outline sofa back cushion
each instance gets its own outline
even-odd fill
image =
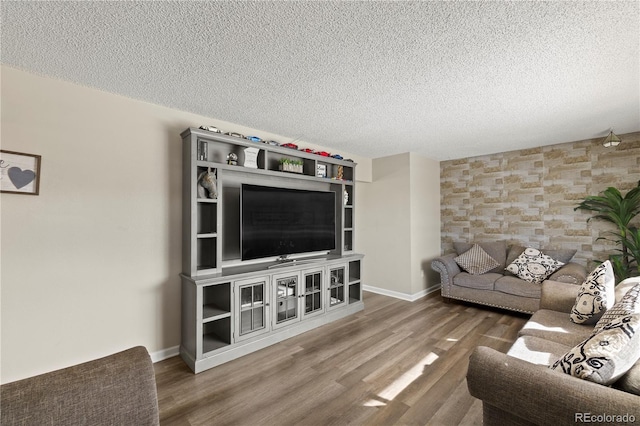
[[[499,241],[495,242],[485,242],[477,243],[489,256],[498,262],[498,266],[488,271],[502,274],[506,265],[506,260],[507,248],[506,241]],[[462,255],[473,247],[474,243],[454,242],[454,248],[458,255]]]
[[[577,252],[577,250],[573,249],[545,249],[543,248],[539,250],[556,260],[557,260],[563,263],[569,263]],[[523,253],[526,247],[521,245],[511,245],[509,248],[506,263],[510,264],[519,256]]]

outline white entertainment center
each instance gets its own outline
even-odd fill
[[[181,134],[183,141],[183,224],[182,329],[180,352],[183,359],[195,373],[202,371],[357,312],[363,309],[361,274],[362,255],[353,252],[354,228],[355,163],[340,159],[190,127]],[[241,234],[241,195],[243,185],[259,186],[311,193],[333,193],[335,203],[335,244],[332,249],[319,253],[292,254],[285,260],[273,256],[243,261]],[[217,198],[203,197],[202,187],[198,192],[198,179],[206,171],[217,175]],[[296,173],[281,171],[283,164],[295,166]]]

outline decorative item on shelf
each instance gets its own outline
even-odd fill
[[[199,141],[198,146],[198,160],[205,161],[209,160],[208,159],[208,143],[204,141]]]
[[[227,156],[227,164],[230,165],[237,165],[238,156],[234,153],[229,153]]]
[[[316,152],[312,149],[308,148],[304,149],[301,151],[308,153],[314,153]]]
[[[216,173],[211,171],[210,167],[206,172],[202,172],[198,178],[197,187],[197,192],[198,198],[204,198],[217,199],[218,195],[217,186],[217,180]]]
[[[266,144],[276,146],[280,146],[280,143],[276,141],[272,140],[268,140],[270,141],[265,141]]]
[[[239,133],[233,132],[226,132],[225,135],[226,135],[239,138],[246,139],[245,136]]]
[[[262,139],[260,137],[254,136],[247,136],[246,139],[253,142],[262,142]]]
[[[327,176],[327,166],[324,164],[317,164],[316,171],[316,175],[317,177],[326,178]]]
[[[303,172],[303,160],[295,160],[287,158],[281,158],[279,161],[279,169],[282,171],[295,173],[302,174]]]
[[[339,165],[337,168],[337,172],[336,179],[339,180],[343,180],[343,178],[344,170],[342,165]]]
[[[330,153],[323,151],[319,151],[321,152],[315,152],[315,154],[325,157],[330,157],[331,155]]]
[[[610,133],[609,134],[603,141],[603,146],[608,148],[617,146],[621,143],[621,139],[614,133],[612,129],[610,129]]]
[[[344,190],[344,204],[345,206],[348,205],[349,199],[349,194],[347,190]]]
[[[251,147],[249,148],[245,148],[244,151],[244,156],[245,158],[243,166],[249,168],[253,168],[257,169],[258,167],[257,162],[258,154],[260,151],[260,149]]]
[[[330,157],[340,160],[344,159],[343,158],[342,156],[338,154],[335,154]]]
[[[294,149],[298,150],[298,146],[296,144],[290,143],[286,143],[281,145],[283,147]]]
[[[214,126],[209,126],[203,125],[199,127],[201,129],[216,133],[222,133],[222,131],[216,127]]]

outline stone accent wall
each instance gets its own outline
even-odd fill
[[[597,194],[610,186],[616,187],[624,194],[640,181],[640,132],[621,135],[622,142],[618,147],[606,148],[601,145],[602,138],[469,158],[440,162],[441,196],[441,248],[443,253],[453,252],[453,241],[479,242],[505,240],[510,244],[518,243],[537,248],[574,248],[579,250],[573,260],[588,267],[592,267],[591,259],[605,260],[615,246],[597,239],[615,227],[597,220],[587,221],[592,213],[573,210],[585,196]]]

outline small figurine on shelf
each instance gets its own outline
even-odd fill
[[[218,194],[217,187],[217,178],[214,170],[213,173],[209,167],[206,172],[202,172],[198,178],[197,187],[197,192],[198,198],[204,198],[217,199]]]
[[[339,165],[337,169],[337,174],[336,179],[339,180],[343,180],[343,172],[344,174],[343,166],[341,165]]]
[[[234,153],[229,153],[227,156],[227,164],[230,165],[237,165],[238,156]]]

